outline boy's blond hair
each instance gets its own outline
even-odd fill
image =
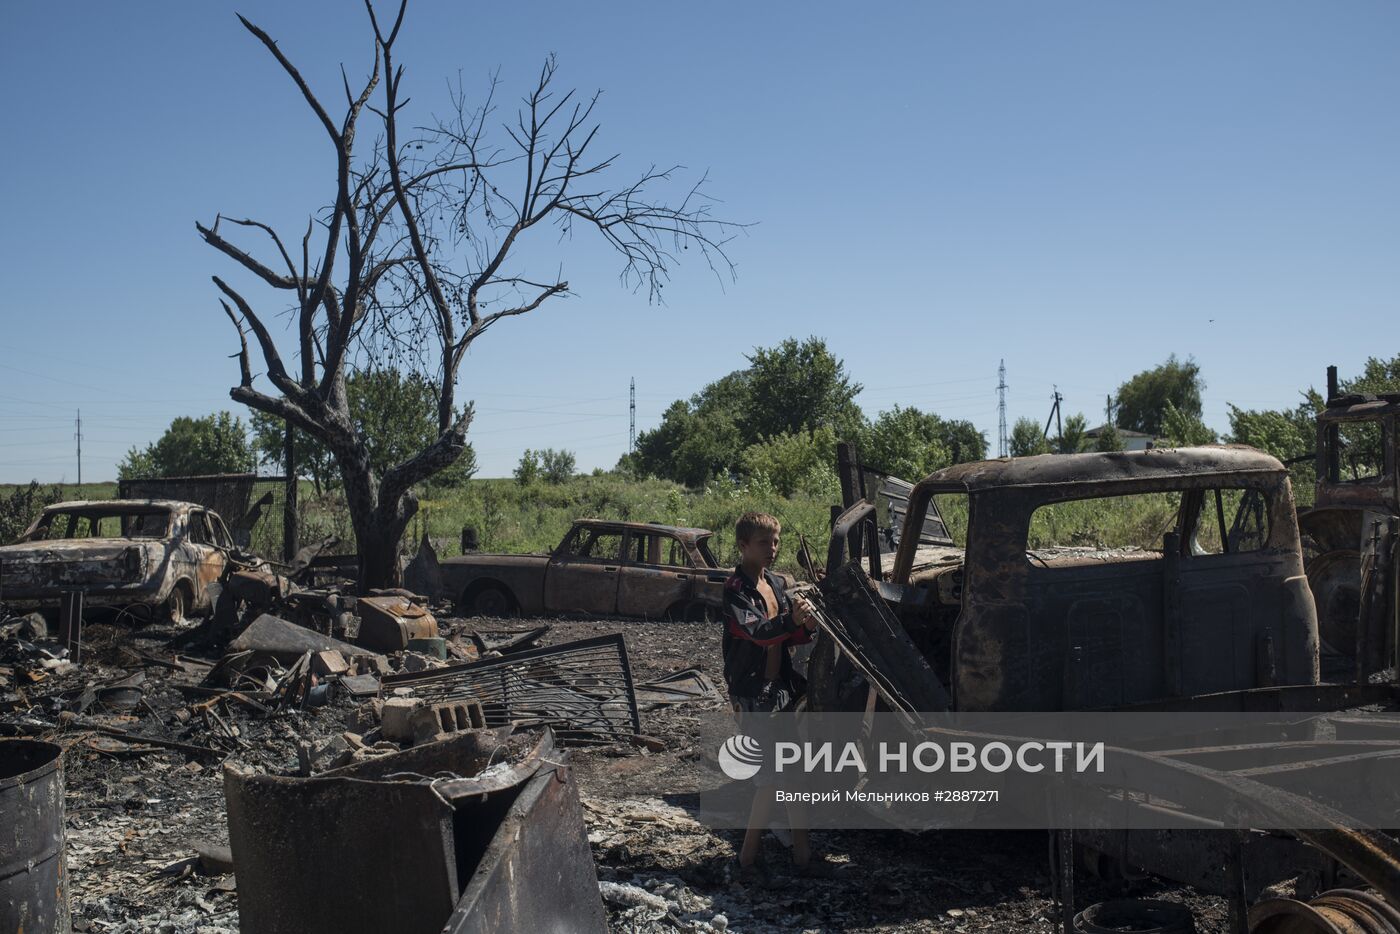
[[[741,516],[736,524],[735,531],[736,541],[751,541],[756,534],[761,532],[778,533],[780,529],[780,523],[777,518],[769,514],[757,512],[748,512]]]

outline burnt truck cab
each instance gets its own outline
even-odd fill
[[[499,616],[517,612],[526,615],[569,612],[659,618],[672,617],[699,618],[718,614],[723,604],[722,588],[729,572],[718,567],[708,545],[711,531],[649,523],[578,518],[551,554],[469,554],[441,561],[443,587],[464,614]]]
[[[0,599],[13,610],[55,612],[64,591],[82,591],[84,607],[126,611],[148,620],[158,615],[177,621],[211,608],[210,584],[224,579],[235,546],[219,514],[193,503],[151,499],[65,502],[47,506],[16,543],[0,547]]]
[[[1317,416],[1315,505],[1299,513],[1308,577],[1316,600],[1325,667],[1358,680],[1395,664],[1397,633],[1400,628],[1400,602],[1395,595],[1400,576],[1400,463],[1400,438],[1400,393],[1339,395],[1335,391],[1335,368],[1330,368],[1328,405]],[[1363,585],[1363,566],[1372,568]]]
[[[891,570],[883,573],[878,533],[863,533],[860,511],[874,519],[874,508],[863,499],[844,513],[834,529],[828,579],[839,582],[836,563],[848,556],[869,558],[871,583],[938,680],[948,708],[966,711],[1026,711],[1113,708],[1170,698],[1278,685],[1313,684],[1319,681],[1317,620],[1303,564],[1291,486],[1283,463],[1250,447],[1214,447],[1039,456],[959,464],[934,473],[911,489]],[[843,676],[828,647],[825,663],[813,667],[815,706],[847,710],[862,697],[841,696]],[[940,504],[944,507],[936,525],[965,526],[961,548],[931,540],[927,532]],[[1125,523],[1140,544],[1102,541],[1103,528]]]

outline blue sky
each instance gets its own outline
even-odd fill
[[[400,54],[418,113],[445,110],[449,77],[480,90],[499,67],[504,105],[527,90],[546,52],[558,53],[564,85],[602,90],[600,148],[621,153],[619,178],[658,162],[709,173],[724,216],[754,224],[731,246],[739,278],[721,284],[699,263],[679,270],[661,308],[617,286],[618,261],[580,236],[548,256],[545,275],[561,262],[576,295],[494,329],[472,349],[458,388],[479,407],[471,433],[485,476],[507,475],[524,448],[568,447],[584,468],[611,466],[626,448],[628,379],[636,377],[639,431],[653,426],[667,403],[742,365],[744,352],[793,336],[822,335],[866,389],[858,399],[871,415],[898,402],[973,421],[995,442],[997,361],[1006,359],[1009,417],[1046,417],[1053,385],[1097,423],[1106,393],[1171,353],[1194,356],[1205,372],[1207,423],[1225,429],[1227,405],[1287,407],[1333,363],[1355,373],[1367,356],[1400,353],[1400,170],[1400,5],[1387,2],[945,2],[863,5],[816,3],[413,3]],[[9,89],[0,234],[0,481],[76,479],[72,418],[83,409],[85,480],[109,479],[127,448],[156,439],[173,416],[232,409],[236,341],[208,277],[243,275],[196,238],[193,223],[219,213],[260,218],[298,237],[309,214],[332,198],[329,146],[284,75],[234,17],[235,9],[270,31],[328,102],[338,98],[340,62],[354,77],[369,67],[371,48],[364,10],[357,2],[7,2],[0,4],[0,76]]]

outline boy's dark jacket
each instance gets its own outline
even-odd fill
[[[725,678],[730,696],[753,699],[763,691],[766,648],[771,645],[803,644],[811,640],[811,631],[795,623],[792,603],[780,578],[765,567],[763,573],[777,600],[778,616],[768,619],[766,606],[755,581],[739,566],[726,582],[724,590],[724,619],[723,650]],[[801,689],[792,666],[791,654],[785,646],[782,653],[782,666],[778,680],[789,690],[796,693]]]

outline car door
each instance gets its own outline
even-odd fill
[[[688,604],[693,592],[693,575],[682,544],[672,536],[652,531],[629,530],[618,594],[618,610],[621,614],[658,618],[665,616],[668,610]]]
[[[553,612],[580,612],[611,615],[616,612],[619,574],[624,536],[622,530],[584,526],[576,528],[555,554],[547,566],[545,584],[545,608]]]
[[[1177,610],[1171,635],[1181,694],[1190,695],[1268,686],[1291,681],[1286,670],[1289,637],[1285,631],[1291,600],[1290,577],[1288,555],[1270,547],[1269,508],[1255,508],[1247,490],[1227,485],[1218,488],[1188,491],[1184,499],[1179,558],[1171,562],[1166,586],[1172,588]]]
[[[208,584],[221,579],[227,560],[226,551],[219,546],[213,527],[206,512],[198,510],[189,512],[188,521],[187,553],[190,564],[186,571],[194,587],[192,609],[207,607],[209,602],[207,590]]]

